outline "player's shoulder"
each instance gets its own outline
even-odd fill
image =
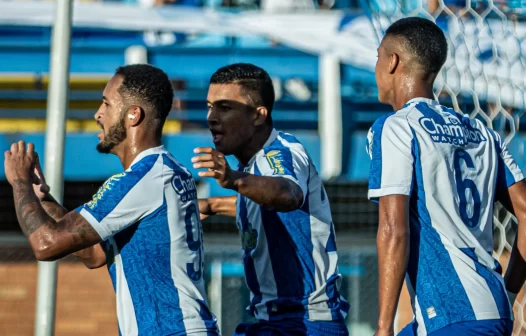
[[[410,109],[401,109],[400,111],[387,113],[376,119],[372,126],[370,128],[369,133],[379,135],[386,132],[393,132],[397,133],[402,132],[409,132],[410,128],[409,127],[408,114],[409,116]]]
[[[264,147],[259,153],[260,156],[271,156],[277,153],[281,152],[299,154],[303,155],[307,155],[304,147],[302,143],[292,134],[280,131],[274,131],[271,136],[272,138]]]
[[[175,158],[167,149],[162,146],[148,150],[142,154],[130,167],[125,173],[134,179],[138,178],[154,180],[163,176],[174,175],[183,176],[189,178],[193,177],[192,176],[191,172],[177,160]]]
[[[271,166],[279,165],[283,162],[290,162],[288,163],[296,162],[296,164],[309,165],[311,161],[310,157],[301,142],[293,135],[289,133],[274,130],[271,135],[271,137],[260,151],[256,155],[256,159],[254,162],[260,164],[263,162]]]
[[[190,171],[168,151],[166,151],[162,154],[163,170],[165,172],[167,167],[169,171],[169,172],[175,175],[184,176],[189,178],[193,177]]]

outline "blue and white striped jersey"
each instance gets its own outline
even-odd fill
[[[277,212],[263,207],[242,195],[238,195],[237,208],[237,224],[241,233],[246,282],[251,292],[250,312],[258,319],[274,321],[291,318],[305,318],[311,320],[330,321],[340,319],[346,315],[349,308],[348,304],[339,294],[341,279],[337,265],[338,259],[335,241],[335,233],[332,221],[329,202],[321,180],[310,158],[299,141],[291,135],[273,130],[263,149],[256,153],[247,166],[238,169],[255,175],[287,178],[300,186],[304,196],[304,201],[300,209],[286,213]]]
[[[190,172],[180,164],[161,146],[144,151],[137,156],[129,169],[108,179],[90,201],[76,210],[94,227],[102,238],[107,260],[107,264],[116,294],[119,331],[123,335],[217,335],[218,329],[215,318],[207,306],[203,275],[204,260],[201,223],[198,210],[196,186]]]
[[[495,198],[498,191],[507,188],[524,178],[499,135],[486,127],[480,120],[472,119],[429,99],[417,98],[410,101],[400,110],[378,119],[370,129],[368,149],[371,160],[368,198],[375,200],[385,195],[400,194],[410,196],[410,254],[406,276],[406,282],[410,293],[419,335],[424,335],[450,324],[463,321],[508,318],[514,318],[506,292],[499,263],[492,257],[493,245],[493,214]]]

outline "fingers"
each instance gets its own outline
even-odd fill
[[[38,153],[34,152],[35,164],[35,169],[37,174],[39,178],[40,186],[40,191],[44,193],[48,193],[50,190],[50,188],[45,179],[41,166]]]
[[[24,153],[26,149],[25,146],[25,141],[21,140],[18,143],[18,150],[20,153]]]
[[[34,152],[34,157],[35,169],[37,172],[39,177],[43,180],[45,180],[44,178],[44,174],[43,174],[40,162],[38,153]]]
[[[4,157],[7,158],[11,156],[11,150],[8,150],[4,152]]]
[[[194,153],[199,154],[206,153],[210,154],[214,152],[215,150],[211,147],[199,147],[194,149]]]
[[[205,155],[197,156],[193,157],[191,161],[195,163],[196,162],[208,161],[212,161],[213,159],[213,155],[211,154],[203,154]]]
[[[34,144],[32,143],[28,143],[27,148],[27,152],[31,154],[37,154],[34,151]]]
[[[26,144],[24,140],[21,140],[16,143],[13,143],[11,146],[10,151],[12,154],[19,153],[25,153],[26,151]],[[31,154],[35,153],[34,149],[35,147],[33,143],[28,143],[27,148],[27,153]]]
[[[213,170],[211,171],[202,171],[198,172],[198,175],[201,177],[209,177],[218,179],[220,178],[222,174],[220,172]]]
[[[194,162],[193,167],[197,169],[202,168],[215,168],[219,165],[216,162],[212,161],[206,161],[208,162],[203,162],[195,163]]]

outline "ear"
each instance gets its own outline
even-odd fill
[[[138,125],[144,118],[144,111],[141,107],[136,105],[132,105],[128,110],[126,113],[125,119],[127,123],[130,127],[134,127]]]
[[[397,53],[392,53],[390,58],[389,69],[390,74],[393,74],[398,66],[400,61],[399,56]]]
[[[265,124],[268,115],[268,111],[266,107],[259,107],[257,108],[256,109],[256,113],[254,119],[254,126],[260,126],[264,124]]]

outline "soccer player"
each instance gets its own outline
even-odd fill
[[[219,335],[216,320],[207,307],[204,284],[202,231],[198,208],[195,183],[191,175],[161,144],[163,125],[172,106],[173,89],[167,75],[160,69],[147,65],[129,65],[118,69],[104,90],[102,104],[94,116],[101,129],[97,150],[102,153],[111,153],[120,158],[124,171],[109,178],[89,202],[70,212],[61,207],[47,191],[32,144],[16,143],[5,154],[5,169],[7,178],[13,188],[16,210],[20,226],[39,260],[55,260],[74,252],[90,269],[107,265],[116,293],[119,330],[122,335]]]
[[[404,274],[414,313],[414,320],[399,335],[511,335],[513,314],[499,263],[492,258],[493,244],[493,219],[494,201],[500,200],[507,209],[513,211],[519,220],[518,246],[514,249],[512,257],[516,259],[509,265],[506,284],[511,292],[516,293],[524,282],[523,261],[517,250],[526,256],[526,187],[522,173],[512,158],[499,134],[489,129],[481,122],[439,104],[433,97],[433,82],[447,58],[448,47],[444,34],[432,21],[420,18],[406,18],[393,23],[387,30],[379,47],[375,74],[381,102],[392,106],[395,112],[379,118],[371,127],[368,137],[368,149],[371,159],[368,198],[379,202],[379,225],[377,239],[379,278],[379,317],[376,335],[393,335],[393,323],[404,278]]]
[[[223,187],[238,192],[237,201],[235,197],[200,200],[200,210],[204,215],[217,214],[236,215],[244,253],[243,259],[246,281],[251,293],[250,313],[260,321],[254,324],[240,324],[236,330],[236,335],[349,335],[343,320],[349,308],[347,302],[339,294],[341,279],[337,266],[338,259],[329,202],[320,177],[301,143],[294,136],[274,130],[271,115],[275,98],[273,85],[269,76],[262,68],[249,64],[233,64],[219,69],[211,78],[207,100],[208,108],[208,122],[215,148],[197,148],[194,153],[201,154],[192,159],[195,168],[205,168],[198,175],[215,179]],[[230,169],[224,155],[234,155],[240,164],[237,170]]]

